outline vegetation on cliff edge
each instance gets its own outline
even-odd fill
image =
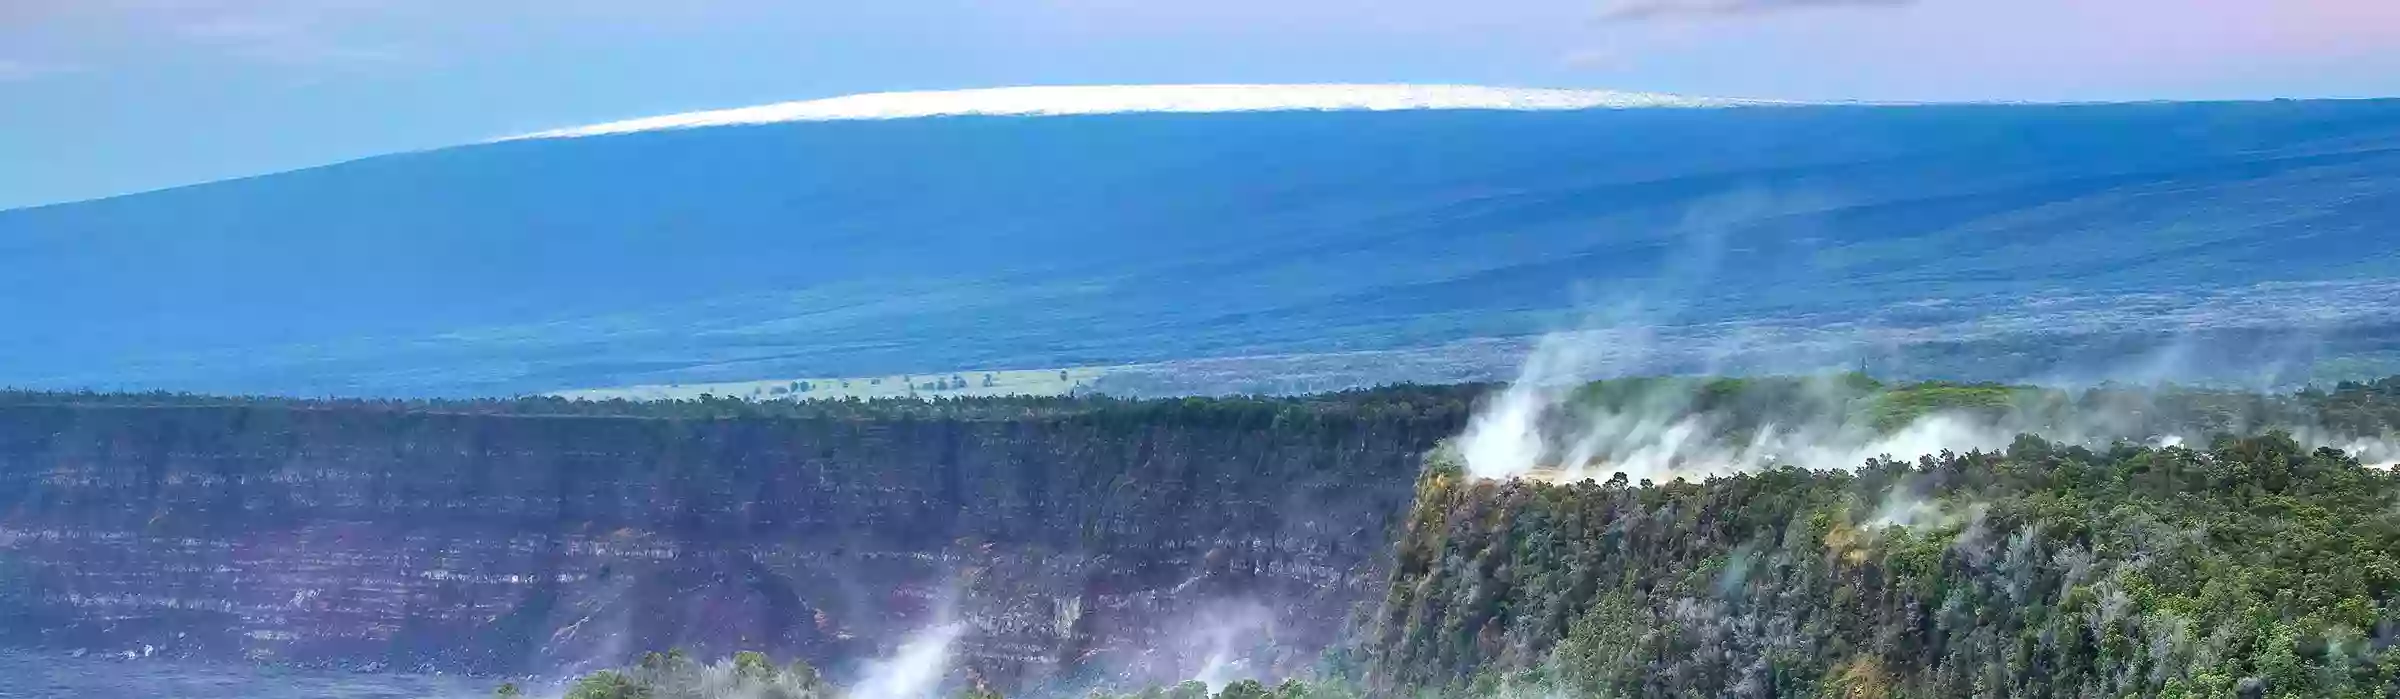
[[[1372,687],[1482,696],[1513,686],[1538,686],[1573,696],[1908,697],[2252,696],[2367,697],[2400,695],[2400,477],[2332,449],[2308,450],[2283,433],[2221,438],[2204,449],[2123,445],[2097,450],[2023,437],[2002,453],[1947,453],[1910,462],[1876,460],[1855,472],[1779,469],[1689,483],[1474,481],[1451,469],[1429,469],[1400,539],[1388,594],[1366,644]]]

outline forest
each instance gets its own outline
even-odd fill
[[[1909,462],[1877,460],[1851,472],[1778,469],[1689,483],[1472,481],[1438,466],[1424,476],[1366,652],[1369,685],[1479,696],[1509,686],[1553,687],[1581,696],[2077,697],[2082,696],[2374,697],[2400,694],[2400,478],[2333,449],[2306,449],[2281,432],[2220,439],[2202,448],[2119,445],[2098,450],[2025,437],[2001,452],[1946,453]]]
[[[1473,478],[1448,448],[1429,451],[1412,506],[1397,523],[1382,592],[1316,662],[1281,675],[1214,685],[1190,682],[1098,697],[1228,699],[1380,696],[1805,697],[2400,697],[2400,475],[2335,447],[2303,444],[2286,427],[2357,437],[2389,435],[2400,422],[2400,378],[2282,394],[2105,386],[2081,391],[1935,383],[1890,386],[1851,375],[1830,380],[1660,379],[1602,382],[1577,389],[1569,413],[1655,403],[1663,393],[1684,409],[1724,415],[1723,429],[1750,430],[1795,406],[1835,410],[1889,428],[1937,411],[1983,412],[2025,426],[2107,422],[2120,436],[2074,443],[2026,433],[2001,449],[1870,460],[1853,468],[1782,467],[1686,480]],[[587,677],[568,697],[752,696],[689,691],[749,676],[757,687],[809,688],[790,697],[844,696],[812,669],[774,670],[755,657],[741,670],[655,658],[636,668]],[[966,696],[996,696],[995,689],[970,679],[952,684]],[[2166,433],[2211,435],[2191,441],[2141,441]]]

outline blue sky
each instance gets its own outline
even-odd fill
[[[1215,82],[1442,82],[1619,89],[1781,99],[1964,100],[2191,99],[2400,95],[2400,3],[2389,0],[1209,0],[864,0],[852,2],[721,0],[0,0],[0,208],[91,198],[591,122],[872,91],[1040,84]]]

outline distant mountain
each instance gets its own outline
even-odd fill
[[[1533,111],[1620,108],[1762,106],[1771,102],[1598,90],[1511,88],[1462,85],[1359,84],[1202,84],[1166,85],[1048,86],[876,93],[739,108],[674,114],[541,132],[516,138],[561,138],[697,127],[793,122],[957,116],[1045,116],[1142,113],[1219,113],[1242,112],[1455,110],[1463,109]]]
[[[2274,357],[2385,356],[2400,290],[2400,100],[2081,105],[1775,106],[1605,93],[1338,85],[1241,104],[1232,88],[1126,88],[870,97],[613,125],[361,161],[110,199],[0,212],[0,385],[323,394],[482,395],[637,384],[1162,362],[1262,355],[1329,358],[1331,374],[1372,382],[1453,366],[1440,346],[1601,322],[1648,330],[1652,359],[1752,356],[1765,361],[1910,363],[1911,368],[2065,372],[2057,347],[2096,347],[2132,357],[2195,334],[2238,333]],[[1397,363],[1389,352],[1435,352]]]

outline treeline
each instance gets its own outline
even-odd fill
[[[599,670],[570,681],[562,699],[842,699],[859,693],[828,681],[819,670],[801,660],[779,667],[761,653],[743,651],[715,663],[698,663],[680,650],[647,653],[639,662],[624,668]],[[1086,699],[1363,699],[1366,695],[1349,682],[1288,679],[1272,686],[1256,680],[1233,681],[1216,690],[1194,680],[1122,695],[1093,690]],[[978,681],[969,681],[949,693],[957,699],[1003,699],[1003,694]],[[528,694],[516,683],[505,683],[495,690],[493,699],[521,699]]]
[[[141,407],[253,407],[316,411],[695,419],[1015,419],[1100,413],[1166,419],[1203,414],[1246,415],[1339,414],[1385,419],[1396,414],[1456,415],[1496,388],[1488,384],[1399,384],[1313,394],[1167,398],[1130,398],[1102,395],[760,400],[731,395],[649,400],[548,397],[384,399],[227,396],[169,392],[89,392],[0,389],[0,406]],[[1863,374],[1850,373],[1808,377],[1672,377],[1612,379],[1585,384],[1576,393],[1586,404],[1623,409],[1669,397],[1676,408],[1763,418],[1828,403],[1870,407],[1872,421],[1888,425],[1935,410],[1979,410],[2045,414],[2110,412],[2160,424],[2238,431],[2269,424],[2310,424],[2358,434],[2377,434],[2400,425],[2400,376],[2275,393],[2200,387],[2103,385],[2075,390],[1988,383],[1915,382],[1885,383]]]
[[[2097,450],[2024,437],[2001,453],[1944,454],[1911,462],[1877,460],[1854,472],[1781,469],[1686,483],[1472,481],[1450,466],[1428,471],[1399,541],[1388,594],[1362,646],[1368,683],[1382,694],[1415,691],[1478,697],[1529,686],[1573,696],[1840,697],[2400,697],[2400,477],[2331,449],[2309,450],[2282,433],[2218,440],[2204,448],[2121,446]]]
[[[714,664],[697,663],[681,650],[647,653],[639,662],[627,668],[601,670],[577,679],[568,687],[563,699],[836,699],[846,694],[839,688],[829,683],[815,668],[800,660],[778,668],[762,654],[745,650]],[[495,699],[517,699],[525,696],[524,690],[514,683],[502,684],[494,693]]]
[[[2028,429],[2068,425],[2103,427],[2116,432],[2253,433],[2276,427],[2304,426],[2355,436],[2378,436],[2400,427],[2400,377],[2275,393],[2195,386],[2152,386],[2105,384],[2076,389],[2003,384],[1936,381],[1888,383],[1857,373],[1802,377],[1656,377],[1613,379],[1585,384],[1574,390],[1560,419],[1582,419],[1591,411],[1705,413],[1727,418],[1719,425],[1736,432],[1763,424],[1822,419],[1888,430],[1936,412],[1960,413],[1997,419],[2010,418],[2009,424]]]
[[[170,392],[73,392],[0,389],[0,407],[35,406],[123,407],[246,407],[345,412],[360,411],[484,415],[571,416],[685,419],[1009,419],[1101,413],[1168,418],[1195,413],[1251,414],[1332,413],[1378,416],[1398,410],[1426,414],[1461,410],[1484,391],[1483,385],[1399,385],[1297,396],[1241,396],[1164,399],[1121,398],[1108,395],[848,398],[809,400],[758,400],[730,395],[658,400],[590,399],[539,396],[451,399],[302,398],[270,396],[226,396]]]

